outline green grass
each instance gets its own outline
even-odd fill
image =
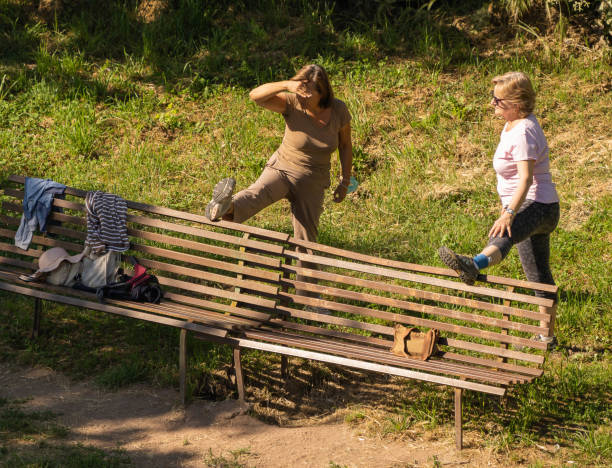
[[[609,111],[612,106],[610,48],[585,46],[591,39],[572,33],[564,43],[555,34],[538,38],[521,29],[510,30],[486,14],[482,2],[462,2],[459,22],[453,23],[452,10],[397,9],[400,2],[385,2],[381,10],[361,1],[362,11],[343,6],[306,8],[305,2],[242,1],[221,9],[214,2],[184,1],[151,24],[138,20],[136,1],[84,2],[64,8],[54,23],[38,22],[28,1],[6,0],[0,6],[0,183],[13,173],[47,177],[84,189],[104,189],[135,200],[201,213],[218,178],[233,175],[241,188],[253,181],[282,139],[283,118],[259,108],[248,100],[248,90],[264,81],[287,78],[303,64],[316,60],[329,70],[336,95],[347,103],[352,114],[355,172],[361,187],[342,204],[333,204],[329,193],[321,220],[321,243],[416,263],[440,265],[435,249],[442,243],[467,253],[479,250],[498,209],[491,159],[502,124],[491,117],[487,98],[493,76],[518,68],[531,74],[538,92],[537,113],[549,141],[554,178],[561,197],[562,220],[552,239],[551,264],[561,291],[557,322],[558,349],[550,355],[544,376],[532,385],[514,389],[505,402],[468,392],[466,396],[466,430],[477,432],[502,452],[553,439],[587,466],[610,464],[610,348],[612,344],[612,212]],[[0,292],[0,359],[25,365],[45,365],[79,379],[91,377],[104,388],[113,389],[141,381],[164,386],[178,386],[178,332],[153,325],[46,303],[42,336],[36,341],[29,340],[32,301]],[[379,432],[398,435],[420,424],[432,431],[452,421],[452,393],[437,387],[409,382],[406,387],[420,391],[417,399],[410,393],[383,417]],[[229,350],[195,341],[190,343],[189,388],[197,393],[203,375],[231,361]],[[283,201],[255,216],[250,224],[291,233],[288,205]],[[515,251],[490,274],[524,277]],[[253,353],[246,356],[248,367],[264,369],[272,359],[269,355]],[[333,176],[338,176],[339,164],[334,160]],[[61,451],[52,456],[64,460]]]

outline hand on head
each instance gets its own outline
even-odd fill
[[[298,96],[306,99],[311,97],[312,95],[308,88],[307,83],[304,79],[303,81],[290,81],[290,85],[288,87],[289,91],[294,93]]]

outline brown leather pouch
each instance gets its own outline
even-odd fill
[[[439,337],[439,331],[436,329],[431,329],[426,332],[421,332],[415,328],[406,328],[396,323],[395,327],[394,342],[391,348],[391,352],[399,356],[408,357],[425,361],[433,354],[437,351],[436,344]]]

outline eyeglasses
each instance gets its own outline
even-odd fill
[[[494,91],[491,91],[491,97],[493,101],[494,106],[498,106],[500,102],[504,101],[505,99],[498,98],[494,95]]]

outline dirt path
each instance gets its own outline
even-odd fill
[[[155,389],[142,385],[135,386],[115,392],[104,392],[91,383],[73,382],[64,376],[43,368],[16,369],[0,363],[0,396],[11,399],[30,398],[25,407],[34,410],[49,410],[60,415],[57,421],[71,429],[66,443],[82,443],[104,449],[123,448],[138,467],[207,467],[206,458],[211,453],[231,459],[230,452],[240,450],[249,452],[240,459],[249,466],[262,467],[329,467],[335,464],[349,467],[480,466],[509,466],[497,460],[485,449],[468,449],[459,453],[454,448],[451,434],[436,441],[387,441],[360,436],[347,424],[327,424],[299,427],[280,427],[266,424],[246,414],[246,407],[233,400],[218,402],[194,401],[185,410],[178,403],[178,393],[171,389]]]

